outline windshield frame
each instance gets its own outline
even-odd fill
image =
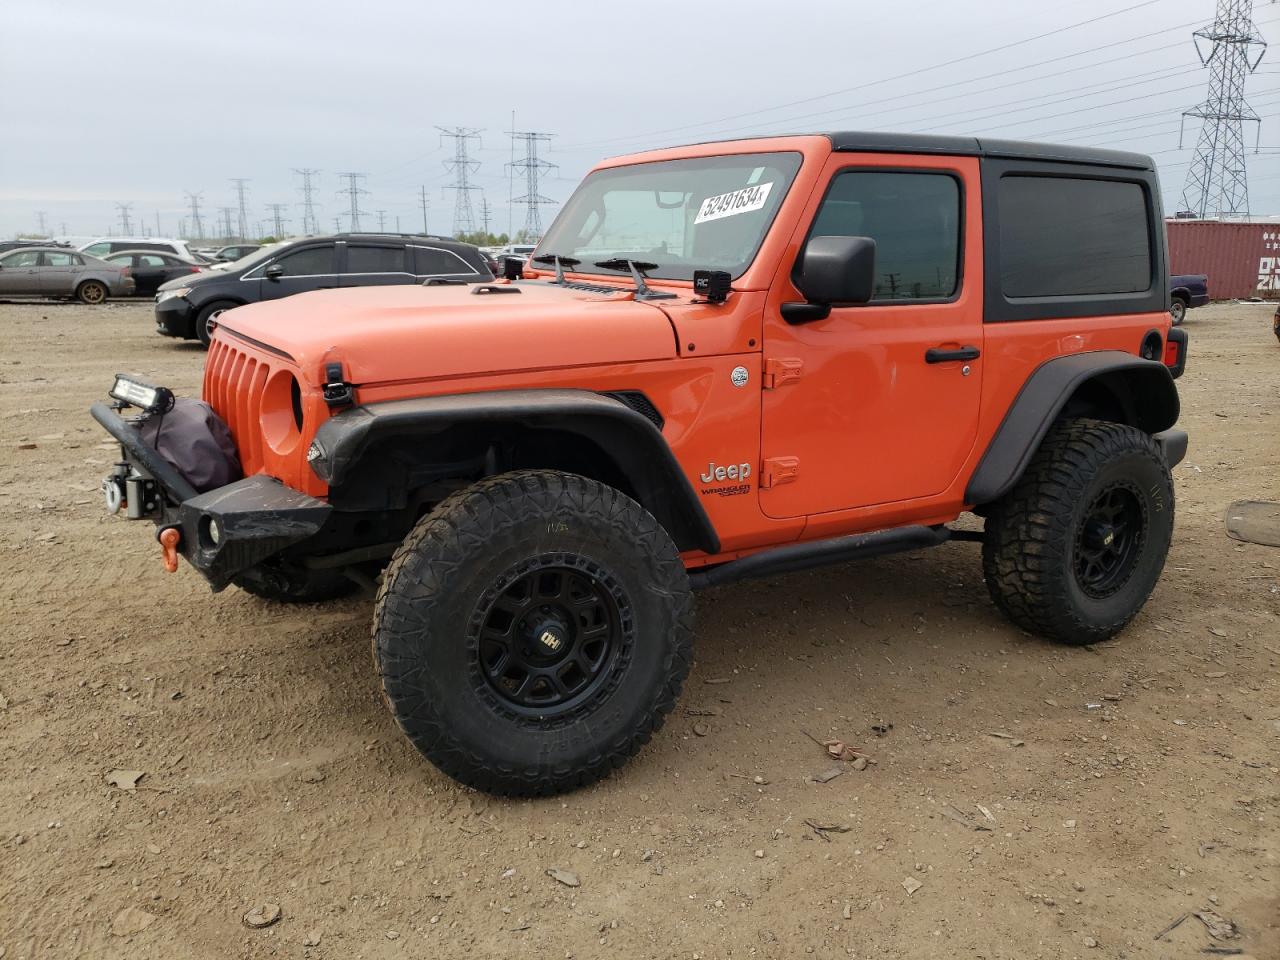
[[[534,256],[555,254],[573,257],[582,262],[564,272],[626,281],[630,279],[626,270],[616,270],[597,266],[596,262],[623,256],[618,252],[595,255],[581,249],[555,249],[564,245],[556,235],[562,229],[571,234],[573,228],[568,225],[570,217],[580,217],[584,224],[595,206],[582,215],[577,206],[600,179],[655,166],[671,167],[686,164],[705,169],[722,160],[727,167],[746,164],[758,159],[758,166],[772,162],[777,166],[774,187],[766,201],[771,210],[761,223],[753,245],[744,259],[727,270],[736,282],[751,271],[810,159],[809,152],[794,143],[780,144],[774,143],[773,149],[729,150],[676,156],[662,156],[623,163],[610,163],[593,169],[580,183],[563,206],[534,251]],[[694,270],[727,269],[723,263],[687,261],[679,264],[663,264],[645,272],[646,277],[657,282],[691,284]],[[625,251],[638,261],[649,258],[641,251]],[[686,220],[685,230],[694,225],[694,220]]]

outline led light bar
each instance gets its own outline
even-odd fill
[[[174,394],[167,388],[152,385],[133,377],[117,373],[114,384],[109,392],[112,397],[128,405],[138,407],[149,413],[165,413],[174,407]]]

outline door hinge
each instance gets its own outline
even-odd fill
[[[763,389],[773,389],[798,380],[801,374],[803,360],[796,358],[772,358],[765,361],[763,377]]]
[[[761,489],[767,489],[796,480],[798,475],[799,458],[792,456],[766,458],[762,464],[760,484]]]

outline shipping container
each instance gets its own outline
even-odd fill
[[[1211,220],[1169,219],[1167,223],[1170,274],[1207,274],[1210,297],[1215,300],[1253,298],[1280,299],[1280,222],[1232,222]]]

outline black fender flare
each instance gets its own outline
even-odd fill
[[[556,430],[581,437],[603,451],[634,486],[641,503],[665,527],[681,550],[700,549],[711,555],[720,552],[718,535],[684,472],[659,429],[643,415],[613,397],[578,389],[534,389],[445,395],[368,404],[347,409],[330,418],[317,430],[308,458],[315,473],[331,487],[340,487],[372,446],[392,441],[417,443],[456,426],[514,426],[530,430]]]
[[[1049,429],[1075,393],[1084,385],[1096,380],[1126,405],[1132,425],[1152,435],[1170,428],[1177,420],[1181,404],[1170,370],[1160,361],[1146,360],[1122,351],[1108,350],[1061,356],[1039,366],[1023,385],[966,486],[965,503],[975,506],[993,502],[1008,492],[1021,477]]]

